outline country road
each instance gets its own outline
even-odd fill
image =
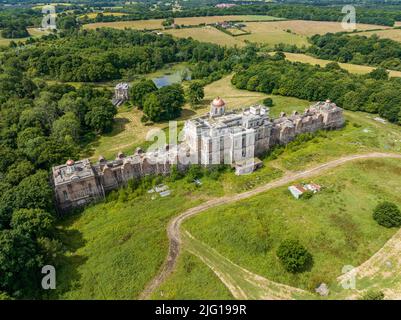
[[[307,170],[295,173],[287,174],[279,179],[243,193],[223,197],[210,200],[200,205],[187,210],[181,214],[173,218],[169,223],[167,227],[167,231],[169,242],[169,252],[159,272],[148,284],[138,299],[149,299],[154,290],[171,274],[175,267],[181,248],[180,225],[186,220],[206,210],[214,207],[239,201],[278,187],[284,186],[299,179],[314,176],[326,170],[334,168],[351,161],[375,158],[401,158],[401,154],[387,153],[383,153],[373,152],[375,153],[360,154],[345,156],[335,160],[330,161]]]

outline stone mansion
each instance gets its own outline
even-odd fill
[[[298,134],[316,131],[320,129],[336,129],[344,126],[343,110],[330,101],[319,102],[309,107],[303,113],[293,112],[290,116],[283,113],[276,119],[269,118],[269,109],[261,105],[252,106],[240,111],[226,111],[226,105],[222,98],[217,98],[212,101],[209,113],[203,116],[186,121],[184,128],[184,141],[174,147],[168,145],[155,151],[145,152],[138,147],[134,155],[126,156],[120,152],[115,160],[109,161],[100,156],[98,163],[92,165],[88,159],[78,161],[68,160],[66,164],[53,167],[53,181],[58,208],[63,211],[75,207],[84,205],[94,200],[104,197],[106,192],[117,188],[126,184],[129,179],[152,174],[168,174],[172,165],[177,163],[178,169],[183,170],[191,163],[206,165],[219,164],[230,164],[235,167],[238,175],[252,172],[261,162],[253,159],[269,150],[273,145],[286,144],[295,138]],[[181,161],[183,157],[187,160]]]

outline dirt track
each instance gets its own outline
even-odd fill
[[[148,284],[138,299],[149,299],[152,293],[171,273],[174,269],[181,249],[180,226],[186,220],[210,208],[225,204],[231,203],[251,197],[263,192],[286,185],[293,181],[303,178],[310,177],[318,174],[325,170],[334,168],[348,162],[356,160],[375,158],[401,158],[401,154],[387,153],[369,153],[365,154],[359,154],[347,156],[337,159],[304,171],[288,174],[277,180],[243,193],[214,199],[192,208],[173,218],[168,224],[167,231],[169,242],[169,251],[165,261],[162,266],[159,272]]]

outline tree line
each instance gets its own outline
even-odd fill
[[[357,35],[350,36],[345,34],[335,34],[330,33],[323,35],[313,35],[310,39],[312,46],[306,50],[311,55],[324,59],[333,60],[341,62],[382,67],[388,69],[397,70],[401,70],[401,44],[391,39],[383,39],[374,34],[369,37]]]
[[[40,23],[42,15],[40,12],[30,9],[7,9],[5,10],[0,10],[0,25],[1,33],[0,33],[3,38],[22,38],[30,36],[26,27],[37,25]]]
[[[385,69],[377,69],[366,75],[358,75],[349,73],[334,62],[322,67],[296,62],[291,62],[284,60],[284,53],[279,53],[263,62],[255,64],[248,68],[237,72],[232,79],[232,83],[238,88],[247,90],[295,97],[312,101],[320,101],[330,99],[344,109],[355,111],[363,111],[373,113],[378,113],[382,117],[393,123],[401,123],[401,98],[399,94],[401,87],[401,78],[388,79],[388,75]]]
[[[40,286],[42,276],[41,269],[46,264],[58,266],[62,252],[62,245],[55,232],[56,211],[53,202],[53,192],[49,180],[50,167],[64,162],[71,157],[77,157],[81,148],[92,135],[110,129],[116,110],[110,101],[110,92],[96,89],[89,85],[83,85],[78,89],[66,84],[48,84],[41,80],[33,80],[19,69],[18,59],[9,59],[1,64],[0,77],[0,298],[40,298],[43,291]]]
[[[138,75],[153,72],[169,63],[175,63],[185,61],[195,64],[201,62],[206,64],[223,61],[228,56],[232,56],[238,53],[240,49],[232,48],[222,48],[217,45],[201,43],[190,39],[174,39],[169,35],[157,35],[152,33],[129,30],[119,30],[108,28],[103,28],[98,30],[87,30],[77,31],[69,34],[51,35],[43,37],[43,39],[31,39],[27,42],[31,46],[26,46],[17,55],[12,51],[5,53],[5,59],[12,57],[18,60],[24,70],[35,77],[77,82],[95,82],[106,81],[123,78],[132,79]]]

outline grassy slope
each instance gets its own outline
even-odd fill
[[[147,194],[137,197],[133,195],[123,202],[117,201],[95,205],[87,209],[81,214],[70,218],[60,224],[60,233],[68,251],[62,267],[58,269],[58,286],[53,297],[68,299],[131,299],[136,298],[145,285],[152,277],[161,265],[167,252],[168,243],[165,230],[167,223],[171,217],[210,198],[247,190],[257,185],[273,180],[282,174],[279,170],[267,166],[253,176],[245,176],[238,179],[230,172],[223,174],[217,182],[207,177],[202,178],[202,186],[197,188],[183,179],[173,183],[167,182],[173,194],[168,197],[151,200],[151,195]]]
[[[65,242],[70,252],[68,262],[58,273],[60,297],[65,298],[122,298],[126,299],[135,298],[150,278],[155,275],[164,258],[167,251],[165,228],[168,220],[186,208],[211,198],[244,191],[281,176],[279,171],[272,169],[272,165],[288,170],[298,170],[345,154],[363,152],[371,150],[400,151],[401,132],[397,126],[388,124],[384,125],[373,120],[363,113],[347,113],[350,124],[343,130],[329,132],[326,138],[321,137],[305,143],[296,151],[287,151],[262,169],[250,175],[237,177],[227,172],[218,182],[204,178],[202,187],[198,189],[182,180],[170,185],[173,190],[172,197],[151,201],[147,195],[129,200],[121,205],[114,202],[106,204],[99,204],[87,209],[80,215],[61,225],[66,235]],[[172,284],[168,284],[169,291],[176,292],[175,298],[181,298],[181,291],[174,289]],[[122,244],[119,242],[132,233],[129,239]],[[338,199],[338,210],[344,206]],[[323,194],[311,200],[317,202]],[[186,275],[178,272],[177,278]],[[286,195],[285,190],[277,196]],[[263,201],[263,208],[269,204]],[[272,203],[276,202],[276,198],[271,198]],[[358,127],[352,124],[359,123]],[[295,201],[287,198],[286,201]],[[197,278],[196,274],[190,276]]]
[[[401,165],[393,160],[373,160],[347,165],[313,180],[327,188],[309,200],[294,200],[285,187],[277,189],[236,204],[213,209],[183,224],[194,237],[205,242],[229,259],[249,270],[266,277],[271,280],[301,288],[313,290],[320,282],[331,284],[340,273],[344,265],[358,265],[367,259],[374,253],[388,240],[395,230],[381,227],[372,219],[371,212],[377,202],[386,199],[401,204],[399,180],[401,173]],[[275,255],[275,251],[282,240],[288,238],[299,238],[314,256],[314,265],[310,272],[294,275],[287,273],[281,266]]]
[[[185,251],[179,258],[177,268],[171,276],[168,281],[161,285],[152,296],[152,299],[187,299],[191,300],[202,299],[212,300],[217,299],[223,299],[227,300],[233,298],[229,291],[211,270],[201,261],[201,260]]]

